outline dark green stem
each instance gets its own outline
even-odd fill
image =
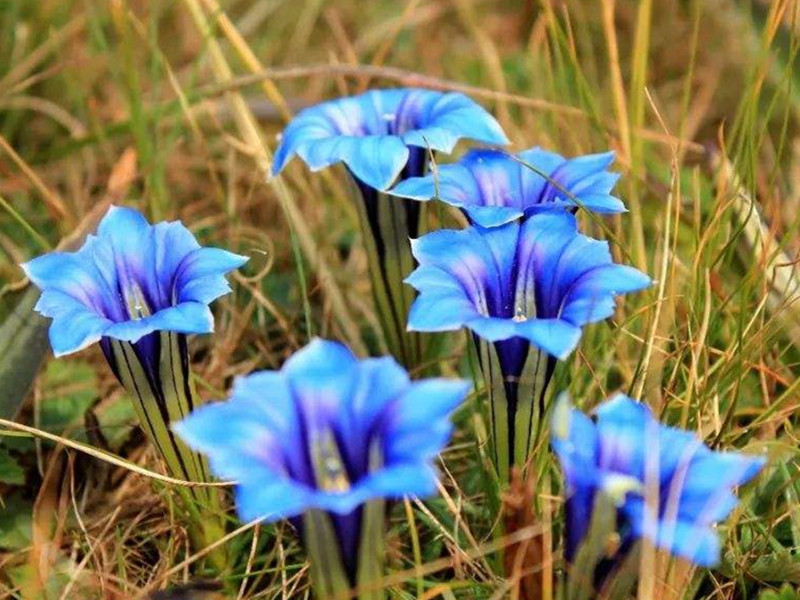
[[[476,347],[487,393],[489,422],[490,452],[502,489],[510,483],[512,466],[516,466],[524,472],[528,466],[532,451],[536,444],[541,422],[545,411],[544,400],[554,364],[554,359],[535,347],[527,345],[522,368],[518,373],[507,373],[507,364],[501,361],[497,344],[475,338]]]
[[[164,461],[171,476],[195,482],[210,482],[211,476],[205,457],[193,451],[176,436],[170,427],[170,423],[184,419],[196,406],[195,395],[190,376],[185,336],[171,332],[159,332],[135,344],[109,339],[104,347],[112,369],[132,399],[141,427]],[[223,491],[220,487],[176,487],[182,500],[181,505],[195,550],[201,550],[223,537],[225,533],[223,506]],[[223,571],[229,567],[224,548],[220,548],[209,556],[216,569]]]
[[[415,264],[411,251],[410,239],[419,235],[421,218],[421,207],[419,203],[389,196],[362,185],[354,184],[352,188],[358,210],[364,247],[367,254],[369,273],[376,311],[388,349],[393,356],[409,370],[417,369],[425,360],[421,334],[407,331],[408,314],[415,297],[415,291],[403,281],[414,270]]]
[[[384,573],[385,553],[385,500],[377,499],[368,502],[358,509],[359,545],[355,557],[342,556],[343,545],[336,527],[337,516],[318,510],[311,510],[305,513],[302,519],[303,541],[309,559],[312,584],[316,600],[334,600],[352,598],[359,600],[385,600],[386,594],[381,582]]]

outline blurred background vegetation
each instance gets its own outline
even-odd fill
[[[221,399],[235,374],[276,367],[313,334],[343,340],[361,354],[381,352],[354,212],[336,170],[314,177],[298,163],[276,180],[267,175],[277,136],[291,113],[323,99],[384,86],[418,85],[466,92],[495,113],[519,151],[537,144],[567,155],[615,149],[623,177],[617,189],[632,213],[621,218],[584,221],[591,233],[611,239],[616,257],[638,266],[659,281],[650,292],[626,298],[614,319],[587,329],[578,353],[558,370],[555,383],[587,411],[618,388],[644,400],[668,422],[698,431],[712,446],[768,447],[776,462],[730,526],[724,565],[715,573],[697,573],[679,590],[660,581],[655,598],[798,598],[784,583],[800,585],[800,516],[796,414],[800,397],[800,281],[796,272],[800,195],[800,97],[797,64],[800,14],[796,0],[162,0],[0,0],[0,416],[116,453],[155,471],[159,469],[97,347],[55,362],[47,353],[46,323],[30,314],[33,299],[18,264],[54,247],[74,247],[111,202],[138,206],[153,220],[181,219],[202,241],[254,257],[234,281],[235,293],[217,304],[217,333],[194,340],[191,347],[201,395]],[[306,592],[306,568],[289,528],[272,526],[231,536],[241,560],[225,574],[206,573],[186,550],[186,536],[171,513],[172,491],[155,481],[55,443],[8,430],[0,438],[0,598],[134,598],[195,576],[214,576],[245,598],[295,598]],[[458,413],[459,432],[444,456],[443,497],[394,512],[389,562],[405,575],[393,582],[394,598],[492,598],[504,594],[490,532],[493,519],[484,500],[470,409]],[[544,561],[559,557],[559,478],[545,450],[542,471],[553,485],[536,498],[555,540]],[[470,373],[464,335],[452,335],[440,368],[445,374]],[[442,207],[429,211],[430,227],[457,222]]]

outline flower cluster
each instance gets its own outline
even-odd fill
[[[481,107],[463,94],[410,88],[370,91],[360,95],[326,102],[303,110],[292,120],[282,135],[273,165],[273,174],[281,172],[292,157],[298,156],[314,171],[339,163],[344,165],[351,181],[352,199],[359,213],[363,244],[366,251],[375,306],[384,339],[391,353],[408,368],[416,368],[430,360],[420,337],[406,331],[408,312],[414,298],[412,290],[402,283],[414,267],[408,239],[419,236],[421,224],[421,206],[415,202],[402,202],[384,193],[393,185],[425,174],[429,155],[435,152],[450,153],[461,138],[491,145],[504,145],[509,143],[498,122]]]
[[[461,231],[444,230],[433,232],[413,242],[412,250],[419,266],[405,281],[420,292],[408,316],[408,330],[431,332],[467,328],[474,333],[487,391],[494,462],[499,478],[507,483],[513,465],[525,465],[534,442],[533,432],[544,407],[544,399],[557,359],[565,359],[577,346],[584,325],[610,317],[615,309],[615,296],[644,289],[652,283],[649,277],[630,267],[613,263],[607,242],[591,239],[579,233],[574,211],[578,207],[608,213],[625,211],[623,203],[610,193],[619,176],[606,170],[613,159],[612,152],[569,159],[535,148],[513,157],[496,150],[473,150],[457,163],[443,166],[429,176],[402,181],[391,192],[397,196],[419,200],[437,198],[462,209],[473,225]]]
[[[496,119],[464,94],[401,89],[373,91],[301,110],[284,131],[272,169],[276,175],[297,155],[314,171],[342,162],[358,209],[376,307],[386,343],[395,357],[358,359],[341,343],[316,339],[288,359],[279,371],[260,371],[236,380],[228,401],[196,407],[192,388],[186,335],[213,331],[210,303],[231,290],[225,277],[248,259],[220,249],[203,248],[180,222],[151,225],[134,209],[112,207],[78,253],[49,253],[22,266],[43,293],[35,309],[52,319],[49,336],[56,356],[75,352],[98,341],[116,376],[134,398],[140,422],[172,473],[196,481],[208,480],[206,457],[215,476],[236,481],[236,508],[243,521],[289,519],[299,532],[310,557],[315,591],[320,598],[346,595],[355,586],[362,600],[379,600],[387,503],[408,496],[429,496],[436,491],[435,459],[450,440],[450,416],[472,387],[465,380],[432,378],[412,381],[406,369],[431,363],[420,333],[468,329],[477,351],[490,423],[488,438],[497,481],[507,485],[513,469],[531,463],[556,361],[567,359],[577,346],[585,326],[613,316],[618,296],[649,288],[652,279],[635,268],[613,262],[609,244],[580,233],[578,209],[604,214],[625,212],[625,206],[612,192],[619,176],[608,169],[615,158],[611,152],[569,158],[537,148],[512,155],[496,148],[509,143]],[[611,498],[621,544],[610,560],[614,567],[643,537],[664,550],[706,567],[717,563],[721,549],[714,527],[738,504],[733,489],[751,480],[764,465],[763,458],[711,451],[694,434],[660,425],[644,405],[620,395],[598,408],[596,423],[561,400],[553,412],[551,443],[563,469],[566,486],[566,559],[572,562],[587,537],[598,498]],[[422,202],[437,199],[461,210],[470,224],[462,230],[437,230],[422,236]],[[487,145],[427,173],[430,158],[452,152],[461,138]],[[197,486],[192,496],[201,507],[219,508],[220,496]],[[225,530],[208,528],[201,515],[199,547],[215,542]]]

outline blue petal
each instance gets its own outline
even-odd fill
[[[464,138],[495,145],[507,145],[509,141],[498,122],[479,105],[465,95],[458,93],[443,94],[428,91],[424,93],[435,102],[426,101],[424,113],[418,117],[423,126],[405,133],[403,137],[406,144],[424,147],[430,146],[434,150],[450,153],[459,139]]]
[[[567,161],[564,157],[556,153],[537,147],[518,153],[519,164],[522,170],[521,183],[523,196],[527,199],[527,206],[534,202],[541,203],[542,193],[548,184],[548,178],[555,169]]]
[[[99,238],[108,240],[114,249],[113,259],[117,274],[124,289],[128,287],[129,283],[133,280],[143,284],[153,283],[148,276],[152,271],[156,261],[155,250],[151,236],[152,227],[141,213],[134,209],[112,205],[99,224],[97,232]]]
[[[616,308],[614,297],[610,295],[584,298],[575,300],[570,300],[564,307],[561,312],[561,318],[578,326],[584,325],[602,320],[613,316]]]
[[[421,201],[427,201],[441,196],[437,194],[437,185],[441,195],[442,178],[441,180],[442,166],[438,170],[438,176],[435,180],[432,176],[418,177],[411,177],[401,181],[387,192],[391,195]],[[456,190],[448,193],[448,196],[460,194],[457,187]]]
[[[666,502],[668,506],[672,504],[674,494],[679,494],[677,517],[701,525],[709,526],[726,519],[739,503],[738,497],[729,490],[723,489],[717,491],[711,495],[696,495],[688,494],[682,489],[674,490],[670,487],[669,492],[662,491],[662,495],[668,495]]]
[[[179,302],[190,300],[207,304],[230,290],[223,275],[238,268],[248,261],[248,258],[217,248],[198,248],[183,258],[173,275],[177,298]]]
[[[435,172],[423,177],[411,177],[400,182],[388,192],[396,196],[422,201],[438,198],[450,204],[460,207],[473,202],[480,197],[480,191],[475,180],[471,175],[468,169],[459,164],[439,166]]]
[[[341,405],[336,416],[336,426],[341,452],[353,472],[365,473],[369,470],[370,458],[369,453],[372,440],[376,430],[384,419],[389,406],[399,401],[409,385],[410,380],[407,373],[392,357],[362,360],[359,364],[357,379],[346,397],[341,398]]]
[[[557,358],[564,359],[576,348],[581,336],[580,328],[560,319],[530,319],[521,322],[510,319],[503,319],[488,317],[479,317],[466,324],[480,337],[493,342],[518,337],[525,338],[540,349]]]
[[[190,280],[181,286],[177,296],[177,302],[192,302],[208,304],[214,300],[231,292],[232,288],[225,277],[218,275],[204,277]]]
[[[268,398],[264,398],[259,403],[235,401],[205,405],[194,411],[183,420],[172,424],[172,428],[191,448],[208,454],[214,474],[223,479],[234,479],[244,484],[256,478],[281,476],[285,470],[282,460],[283,452],[281,447],[287,440],[287,427],[267,411]],[[270,392],[273,396],[280,393],[279,388]]]
[[[407,327],[408,331],[433,332],[450,331],[459,329],[476,318],[480,316],[475,307],[463,290],[444,286],[431,286],[429,287],[421,288],[421,292],[414,301],[409,312]]]
[[[434,150],[450,152],[460,138],[467,137],[486,143],[508,143],[499,124],[481,107],[465,96],[411,88],[394,90],[373,90],[359,96],[337,99],[301,111],[287,127],[273,163],[273,173],[277,174],[296,153],[315,171],[337,162],[345,162],[354,175],[375,189],[388,189],[408,160],[408,146],[429,147]]]
[[[54,252],[36,258],[21,266],[30,280],[42,290],[52,290],[61,292],[80,301],[87,309],[96,306],[101,306],[104,302],[106,294],[101,282],[95,276],[94,266],[77,254]],[[55,316],[58,307],[52,306],[49,316]]]
[[[618,198],[614,196],[606,194],[586,194],[579,197],[577,201],[569,200],[560,200],[552,202],[554,205],[579,206],[587,210],[601,214],[616,214],[628,212],[628,210],[623,202]]]
[[[58,357],[77,352],[100,340],[111,323],[112,322],[86,310],[82,310],[55,318],[49,329],[49,339],[55,356]]]
[[[285,481],[270,481],[265,480],[236,486],[235,493],[237,512],[243,521],[248,522],[260,519],[270,522],[299,515],[307,509],[313,507],[310,493],[301,487]]]
[[[702,567],[709,568],[716,566],[720,559],[720,543],[718,533],[713,529],[705,527],[699,527],[683,521],[679,521],[675,524],[662,524],[659,528],[659,538],[656,545],[669,550],[674,554]]]
[[[612,314],[614,309],[613,296],[619,294],[642,290],[652,285],[652,280],[647,276],[636,269],[623,265],[609,264],[592,268],[575,279],[571,284],[569,291],[564,294],[563,301],[562,317],[576,324],[581,325],[606,318]]]
[[[519,236],[519,246],[517,257],[519,272],[516,284],[516,295],[518,302],[524,306],[532,303],[529,298],[534,298],[537,318],[555,318],[559,316],[561,304],[560,291],[563,287],[558,277],[558,268],[559,260],[564,251],[577,236],[577,224],[574,216],[565,212],[547,212],[533,215],[523,222]],[[585,260],[592,256],[584,256]]]
[[[189,280],[214,275],[220,275],[239,268],[250,259],[218,248],[197,248],[181,260],[175,274],[178,280],[178,287]]]
[[[437,475],[435,470],[431,465],[424,463],[411,463],[395,465],[372,474],[362,483],[363,488],[368,492],[371,497],[384,497],[392,499],[400,499],[407,496],[413,496],[424,498],[435,494]]]
[[[214,328],[213,316],[207,305],[195,302],[185,302],[176,306],[164,309],[151,316],[139,319],[114,323],[107,328],[104,335],[122,341],[135,342],[150,333],[157,331],[171,331],[188,334],[211,333]]]
[[[35,306],[35,310],[42,315],[56,319],[60,317],[71,316],[78,312],[85,312],[100,317],[92,308],[88,307],[80,300],[69,294],[54,288],[44,288],[38,301]]]
[[[160,277],[167,277],[175,273],[183,260],[194,251],[201,248],[193,234],[180,222],[175,222],[163,222],[155,224],[152,228],[153,244],[157,247],[156,264],[156,271]]]
[[[405,393],[411,383],[406,371],[391,357],[364,359],[359,363],[359,383],[346,404],[347,411],[343,414],[351,423],[351,427],[345,429],[370,431],[384,410],[391,402],[396,401]]]
[[[404,395],[400,397],[388,415],[385,451],[390,461],[401,460],[400,455],[405,461],[415,457],[420,460],[433,457],[441,451],[449,438],[451,428],[448,416],[464,400],[472,385],[466,381],[438,379],[429,379],[424,381],[413,383]],[[420,436],[418,444],[409,445],[406,438]],[[410,448],[412,457],[406,453]],[[438,436],[433,433],[438,432]]]
[[[174,331],[179,333],[196,334],[214,332],[214,322],[212,313],[206,304],[195,302],[184,302],[175,306],[164,309],[145,319],[152,331]]]
[[[394,136],[348,137],[342,136],[321,140],[313,144],[301,146],[297,152],[314,172],[339,162],[343,162],[353,174],[357,178],[371,187],[380,190],[387,190],[397,178],[408,160],[409,152],[403,141]]]
[[[685,493],[693,495],[710,495],[721,489],[728,489],[745,484],[755,477],[765,465],[765,458],[737,453],[710,452],[695,457],[690,466],[683,485]]]
[[[342,344],[315,338],[312,342],[292,356],[282,368],[294,396],[301,406],[311,432],[329,428],[331,423],[335,421],[343,403],[350,397],[358,383],[359,373],[359,363],[347,347]]]
[[[261,420],[271,429],[279,432],[284,439],[292,429],[294,420],[297,418],[296,407],[288,381],[284,373],[280,371],[259,371],[248,375],[236,378],[232,389],[230,403],[236,404],[236,409],[246,418]]]
[[[683,481],[686,471],[696,457],[708,455],[712,451],[704,445],[702,441],[695,433],[674,427],[662,426],[659,433],[658,443],[660,478],[662,489],[667,490],[672,480],[677,476]]]
[[[343,492],[330,492],[310,489],[308,505],[312,507],[339,515],[347,515],[353,512],[358,506],[379,495],[379,494],[368,488],[360,484]]]
[[[412,240],[412,253],[420,264],[432,266],[442,270],[459,281],[468,297],[480,314],[497,314],[507,302],[505,297],[511,292],[509,281],[512,266],[506,261],[498,262],[494,259],[494,250],[513,254],[516,245],[517,227],[514,223],[506,227],[480,231],[474,228],[459,231],[447,230],[436,231],[416,240]],[[438,310],[446,311],[448,307],[444,306]]]
[[[98,225],[97,237],[107,237],[116,240],[120,248],[130,249],[131,253],[135,255],[136,246],[147,240],[151,226],[140,212],[131,208],[112,205]]]
[[[564,475],[566,486],[567,518],[566,531],[567,558],[571,560],[587,534],[591,521],[598,478],[597,455],[597,433],[594,423],[579,411],[572,408],[564,395],[558,401],[553,413],[551,428],[551,444],[560,462]]]
[[[465,206],[464,209],[472,221],[478,225],[485,228],[491,228],[498,227],[515,220],[523,216],[524,212],[520,209],[512,207],[498,206]]]
[[[525,338],[538,347],[555,357],[562,360],[566,358],[577,346],[581,336],[581,328],[561,319],[531,319],[517,324],[520,336]]]
[[[594,485],[597,481],[599,441],[596,425],[585,415],[580,411],[571,407],[566,397],[562,396],[558,401],[553,413],[551,425],[551,443],[562,465],[568,485],[572,488]]]
[[[597,427],[599,439],[599,466],[603,469],[631,476],[643,482],[645,471],[645,452],[649,446],[648,440],[658,439],[659,425],[647,406],[622,394],[618,394],[597,408]]]
[[[623,509],[635,537],[645,537],[658,547],[697,565],[709,568],[717,565],[720,557],[720,543],[718,534],[713,528],[688,521],[662,518],[658,521],[655,533],[645,531],[644,516],[644,500],[640,497],[631,497],[625,504]]]
[[[585,179],[605,170],[614,160],[614,152],[607,152],[605,153],[581,156],[567,160],[552,172],[551,177],[553,181],[557,182],[560,186],[569,190],[576,187]],[[552,183],[549,183],[549,191],[555,195],[563,195]],[[604,193],[611,190],[603,189]],[[578,188],[579,192],[585,190]]]
[[[550,272],[551,277],[549,286],[542,288],[541,294],[544,304],[549,307],[562,306],[566,297],[571,290],[596,269],[612,265],[612,258],[607,242],[589,238],[580,234],[576,234],[566,241],[557,255],[550,259],[546,267]]]

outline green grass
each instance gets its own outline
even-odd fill
[[[0,0],[0,379],[12,393],[0,406],[20,405],[17,421],[118,454],[156,473],[161,467],[134,427],[125,398],[96,348],[43,366],[23,404],[12,361],[32,361],[47,348],[40,339],[7,333],[27,289],[18,264],[88,228],[108,201],[138,206],[153,219],[182,219],[201,240],[255,257],[234,284],[235,293],[216,304],[217,333],[192,341],[200,395],[221,399],[234,375],[277,366],[313,334],[345,341],[361,354],[380,350],[356,220],[338,171],[313,176],[298,163],[276,180],[265,175],[286,114],[324,98],[377,86],[425,84],[444,89],[465,89],[496,114],[518,150],[537,144],[568,154],[615,148],[623,177],[618,188],[632,212],[617,219],[582,218],[588,232],[611,239],[616,257],[634,263],[660,282],[651,291],[626,297],[613,320],[587,328],[578,352],[557,370],[554,387],[587,411],[617,389],[642,397],[666,422],[695,430],[718,448],[768,449],[774,465],[743,494],[743,504],[722,532],[728,535],[721,569],[688,573],[652,565],[641,575],[637,598],[797,598],[788,591],[769,596],[785,582],[800,586],[800,497],[797,406],[800,395],[800,284],[795,268],[800,222],[800,96],[797,91],[798,5],[792,0],[562,1],[421,0],[417,2],[282,0],[173,0],[161,2]],[[171,486],[45,440],[3,433],[0,444],[0,598],[127,598],[200,577],[219,578],[188,550],[185,533],[175,519]],[[503,593],[502,559],[491,533],[496,516],[486,495],[471,403],[457,414],[458,431],[443,458],[445,496],[393,511],[389,553],[392,598],[491,598]],[[246,599],[303,597],[308,585],[305,561],[289,526],[268,526],[232,534],[229,544],[238,562],[223,577],[228,589]],[[531,523],[553,532],[543,559],[560,570],[560,478],[552,457],[542,447]],[[470,373],[463,335],[452,335],[443,374]],[[428,214],[432,223],[453,218],[439,209]]]

